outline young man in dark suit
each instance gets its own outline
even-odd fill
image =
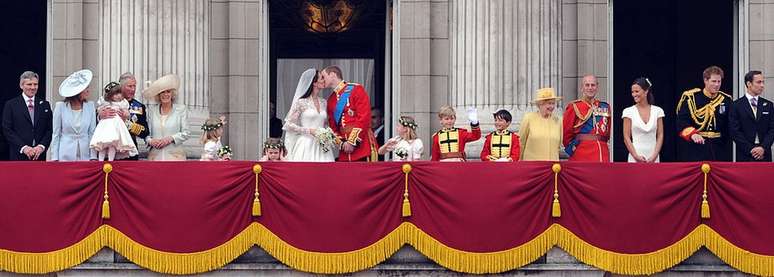
[[[744,78],[746,89],[745,95],[734,101],[729,114],[729,130],[732,138],[736,144],[736,161],[743,162],[760,162],[764,161],[771,162],[772,158],[771,147],[774,142],[774,104],[770,101],[765,99],[761,96],[764,90],[764,77],[761,71],[751,71],[746,74]]]
[[[20,77],[20,86],[22,94],[7,101],[4,106],[2,120],[2,130],[8,145],[9,157],[10,160],[46,160],[46,151],[51,141],[52,135],[52,112],[49,102],[42,98],[36,95],[38,90],[38,82],[39,78],[37,74],[31,71],[26,71]]]

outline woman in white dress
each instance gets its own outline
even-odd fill
[[[624,142],[629,152],[628,162],[644,162],[646,163],[659,162],[659,155],[663,142],[663,122],[664,112],[660,107],[653,105],[654,99],[651,89],[652,85],[649,79],[642,77],[635,80],[631,86],[632,94],[635,103],[636,104],[623,110],[623,126]]]
[[[380,155],[384,155],[389,152],[392,152],[392,161],[415,161],[420,160],[423,152],[423,144],[421,139],[417,138],[416,129],[418,126],[413,117],[407,116],[401,116],[396,128],[399,136],[388,139],[386,143],[377,150]]]
[[[326,130],[328,119],[326,105],[326,101],[321,97],[320,92],[325,85],[318,79],[318,72],[314,69],[307,69],[301,76],[295,92],[291,107],[285,119],[283,129],[285,132],[285,142],[284,144],[288,151],[286,159],[288,161],[325,162],[333,162],[335,158],[334,152],[337,152],[336,145],[328,145],[324,148],[320,143],[317,136]]]

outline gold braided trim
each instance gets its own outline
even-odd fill
[[[550,250],[555,243],[557,235],[557,229],[552,226],[547,229],[542,233],[526,243],[513,248],[501,251],[483,253],[462,251],[450,247],[438,241],[418,228],[414,225],[410,223],[404,223],[400,226],[407,229],[408,233],[408,240],[411,245],[425,256],[442,266],[448,269],[460,272],[476,274],[497,273],[508,271],[524,266],[538,259]]]
[[[354,251],[333,253],[314,252],[302,250],[287,243],[262,225],[254,223],[251,227],[255,226],[258,234],[257,240],[261,248],[278,260],[292,268],[297,270],[315,273],[334,274],[350,273],[367,269],[385,261],[401,248],[410,230],[409,223],[404,223],[381,239],[366,247]]]
[[[584,241],[569,230],[559,225],[554,224],[551,228],[556,228],[559,235],[557,246],[558,246],[582,262],[613,273],[629,275],[648,275],[663,271],[674,266],[687,258],[695,252],[703,245],[704,229],[700,226],[696,228],[683,238],[671,245],[653,252],[638,254],[628,254],[618,253],[602,249],[592,245]]]
[[[701,225],[705,234],[705,246],[713,253],[726,263],[731,266],[743,272],[760,276],[774,276],[774,256],[770,256],[758,254],[745,250],[735,245],[724,238],[714,230],[705,225]]]
[[[105,245],[113,249],[134,263],[140,266],[156,272],[170,274],[187,274],[200,273],[215,270],[227,264],[249,250],[255,243],[258,231],[257,223],[253,223],[244,230],[226,242],[216,247],[204,251],[188,253],[179,253],[160,251],[141,245],[113,227],[104,225],[107,231]]]
[[[34,274],[41,274],[59,271],[81,264],[102,249],[104,245],[103,240],[106,233],[106,225],[102,225],[93,232],[78,242],[72,245],[62,249],[49,252],[38,253],[22,252],[17,252],[8,250],[0,249],[0,271],[5,271],[17,273]]]
[[[764,276],[774,276],[774,256],[756,254],[738,247],[704,224],[700,225],[683,238],[669,246],[653,252],[640,254],[622,254],[598,248],[584,241],[563,226],[555,224],[528,242],[513,248],[501,251],[482,253],[457,250],[441,243],[411,223],[405,222],[377,242],[358,250],[336,253],[328,253],[305,251],[288,244],[261,224],[254,222],[233,238],[221,245],[205,251],[190,253],[176,253],[160,251],[141,245],[113,227],[104,224],[76,244],[59,250],[41,253],[16,252],[0,249],[0,270],[9,272],[41,274],[63,270],[84,262],[104,247],[110,247],[136,264],[156,272],[171,274],[189,274],[205,272],[217,269],[232,261],[257,244],[278,260],[294,269],[315,273],[334,274],[349,273],[367,269],[386,260],[407,243],[438,264],[451,270],[472,274],[498,273],[516,269],[532,262],[548,252],[555,244],[582,262],[617,274],[638,275],[653,274],[670,268],[689,257],[701,247],[705,246],[727,264],[743,272]]]

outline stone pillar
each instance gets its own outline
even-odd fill
[[[749,34],[749,70],[758,70],[762,71],[765,78],[765,82],[769,84],[774,83],[774,0],[753,0],[748,3],[749,26],[748,28]],[[764,97],[771,99],[774,94],[774,89],[768,88],[764,93]],[[746,74],[748,69],[742,68],[742,74]]]
[[[492,113],[500,109],[508,109],[513,116],[512,130],[518,130],[520,121],[524,113],[535,110],[531,103],[535,92],[538,88],[550,86],[555,88],[560,95],[563,91],[562,74],[562,0],[530,0],[518,1],[496,0],[451,0],[449,3],[450,59],[447,103],[457,110],[457,126],[467,126],[466,110],[470,107],[478,108],[482,130],[484,134],[494,130]],[[482,140],[468,146],[468,156],[477,157],[483,143]]]
[[[58,93],[58,86],[70,73],[85,68],[91,69],[97,78],[100,76],[98,24],[93,24],[99,17],[98,0],[49,0],[49,6],[51,10],[49,22],[50,34],[47,72],[38,72],[47,82],[46,90],[47,99],[53,102],[62,100]],[[99,91],[100,84],[93,82],[89,88],[93,91]],[[92,100],[97,100],[98,93],[92,93]]]
[[[589,74],[597,76],[599,84],[598,98],[608,102],[612,97],[608,95],[608,58],[610,53],[608,49],[608,0],[579,1],[575,0],[562,0],[562,48],[563,66],[562,73],[563,87],[562,91],[564,104],[579,97],[579,83],[582,76]]]
[[[234,150],[234,159],[257,159],[264,140],[268,137],[269,125],[269,89],[268,17],[268,3],[264,0],[211,0],[212,30],[209,39],[211,49],[209,78],[211,82],[209,87],[211,98],[211,109],[213,114],[224,114],[228,115],[229,125],[223,141]]]

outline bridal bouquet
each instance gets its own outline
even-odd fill
[[[392,152],[402,160],[405,160],[409,154],[407,149],[403,147],[402,147],[395,149],[394,152]]]
[[[314,136],[320,145],[324,152],[328,152],[334,148],[336,140],[336,136],[330,128],[326,127],[324,128],[320,128],[315,132]]]
[[[233,152],[230,148],[230,147],[226,145],[227,146],[222,146],[218,151],[218,156],[223,160],[230,160]]]

